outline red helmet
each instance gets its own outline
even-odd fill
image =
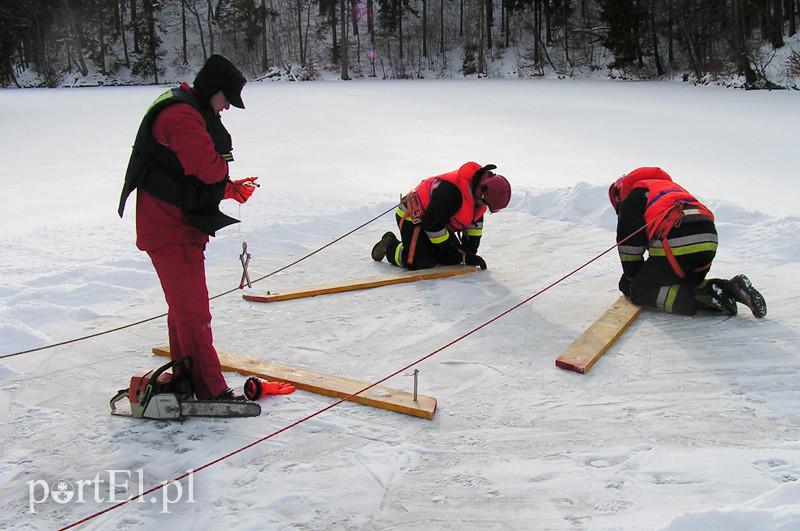
[[[476,196],[484,202],[492,213],[496,213],[506,207],[510,203],[511,191],[510,184],[504,176],[495,174],[487,171],[478,183]]]
[[[672,180],[668,173],[658,167],[640,167],[617,179],[609,188],[609,200],[616,211],[619,205],[632,189],[637,182],[644,180]]]
[[[622,199],[621,194],[621,189],[625,176],[623,175],[611,184],[608,190],[609,199],[612,206],[617,211],[618,206]]]

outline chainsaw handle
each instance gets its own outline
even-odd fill
[[[159,377],[165,372],[179,363],[186,363],[187,367],[187,371],[190,367],[190,358],[186,358],[179,360],[172,360],[155,370],[149,379],[142,398],[141,404],[146,407],[152,395],[154,384],[157,383]]]
[[[111,409],[112,414],[116,412],[116,403],[122,399],[128,396],[129,389],[122,389],[110,400],[109,404]]]

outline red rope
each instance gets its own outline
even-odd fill
[[[136,326],[145,323],[167,316],[167,312],[145,319],[110,329],[87,335],[39,347],[3,355],[0,355],[0,359],[8,358],[36,352],[93,338]],[[382,213],[313,251],[282,267],[252,281],[251,285],[285,270],[318,253],[357,231],[395,209],[400,205],[395,205]],[[213,300],[242,289],[241,284],[239,286],[213,296],[209,297],[209,300]]]
[[[183,474],[170,481],[162,483],[132,498],[123,501],[81,519],[60,529],[61,531],[71,529],[92,519],[116,509],[161,489],[169,484],[177,482],[195,473],[206,469],[228,458],[243,452],[325,412],[349,400],[432,357],[489,325],[527,303],[591,264],[635,235],[645,229],[647,224],[614,245],[580,266],[518,303],[485,322],[426,355],[360,390],[298,420],[244,446],[215,459],[197,468]]]

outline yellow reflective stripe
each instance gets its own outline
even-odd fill
[[[705,252],[715,252],[718,246],[717,243],[711,242],[705,242],[692,245],[683,246],[675,248],[671,248],[672,254],[675,256],[680,256],[694,253]],[[652,256],[666,256],[665,250],[662,248],[650,248],[648,253]]]
[[[665,301],[664,307],[666,312],[672,313],[673,304],[675,302],[680,285],[671,285]]]
[[[233,155],[230,153],[223,153],[222,155],[221,153],[221,158],[227,162],[230,162],[234,160]]]
[[[465,231],[468,236],[473,236],[478,237],[482,236],[482,229],[480,228],[469,228]]]
[[[401,218],[405,216],[406,212],[400,207],[398,207],[396,211],[396,215],[400,216]]]
[[[631,262],[642,261],[644,260],[643,255],[629,255],[620,253],[620,258],[621,262]]]
[[[394,264],[398,266],[402,265],[401,261],[402,257],[403,244],[399,243],[396,248],[394,255]]]
[[[439,244],[443,243],[448,240],[449,236],[449,231],[444,230],[444,234],[436,236],[431,236],[430,232],[428,234],[430,241],[434,244]]]
[[[172,89],[168,89],[154,100],[152,104],[148,107],[147,112],[148,112],[156,105],[163,101],[168,99],[172,97]]]

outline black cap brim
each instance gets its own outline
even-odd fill
[[[242,86],[238,90],[234,91],[224,90],[223,92],[225,96],[229,103],[233,106],[241,109],[245,109],[245,106],[241,97],[241,92]]]

